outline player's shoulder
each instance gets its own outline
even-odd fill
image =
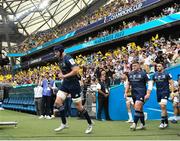
[[[169,74],[171,73],[167,72],[164,71],[165,76],[166,75],[171,75]]]
[[[142,75],[147,75],[146,71],[145,70],[141,70],[140,73]]]
[[[168,72],[165,71],[161,74],[165,74],[163,75],[171,77],[173,76]]]
[[[74,60],[70,55],[66,55],[65,58],[66,56],[65,61],[67,62],[71,64],[71,65],[75,65],[76,64]]]

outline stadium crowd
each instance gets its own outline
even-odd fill
[[[33,34],[22,43],[19,47],[14,49],[13,52],[24,52],[31,49],[36,47],[55,38],[59,37],[73,30],[73,31],[77,29],[88,25],[100,19],[105,16],[110,15],[118,10],[122,10],[125,8],[130,7],[135,3],[137,3],[141,1],[142,0],[131,0],[123,1],[119,2],[118,0],[115,0],[96,11],[91,15],[88,15],[80,17],[79,19],[72,24],[68,25],[67,27],[63,27],[55,28],[54,29],[41,32],[36,33],[38,34]],[[98,32],[95,36],[91,37],[91,36],[86,39],[83,41],[81,42],[86,42],[98,37],[104,36],[127,28],[130,28],[139,24],[147,22],[161,17],[167,15],[178,12],[180,7],[179,4],[174,3],[172,5],[162,9],[157,14],[156,12],[148,15],[146,15],[140,19],[136,21],[124,21],[117,27],[108,28],[102,31]]]
[[[88,55],[83,56],[82,54],[75,56],[76,63],[80,65],[80,73],[82,80],[88,80],[89,84],[94,77],[99,78],[102,71],[105,71],[108,81],[109,85],[120,84],[121,82],[121,75],[125,72],[129,72],[131,68],[131,64],[134,60],[138,61],[147,73],[151,73],[155,72],[155,67],[156,63],[163,63],[164,67],[169,67],[176,64],[180,64],[180,38],[174,39],[165,39],[165,37],[161,37],[157,34],[148,41],[144,42],[141,46],[134,42],[129,43],[125,46],[120,46],[115,49],[111,49],[105,52],[98,51]],[[0,81],[13,83],[13,85],[32,84],[39,78],[43,79],[47,74],[51,75],[54,80],[59,80],[58,75],[60,71],[57,63],[52,64],[47,64],[47,66],[39,66],[34,68],[30,68],[27,70],[23,70],[18,72],[13,76],[9,74],[4,76],[0,74]]]

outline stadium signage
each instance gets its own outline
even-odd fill
[[[51,59],[55,56],[54,55],[53,53],[48,53],[50,54],[45,55],[30,61],[25,62],[27,63],[24,62],[23,66],[22,64],[23,67],[28,64],[30,65],[44,61],[46,61]]]
[[[114,13],[111,15],[104,18],[104,23],[111,21],[123,16],[134,12],[138,10],[148,6],[155,3],[159,2],[161,0],[145,0],[141,2],[136,4],[133,6],[132,7],[121,10],[121,12],[119,9],[119,12]]]
[[[94,41],[94,44],[98,44],[102,43],[116,39],[120,38],[124,36],[124,31],[120,31],[122,32],[118,32],[114,34],[111,34],[107,36],[100,38]]]
[[[124,15],[130,14],[131,13],[142,8],[143,7],[143,3],[141,2],[137,4],[132,7],[126,9],[113,14],[111,16],[107,17],[104,18],[104,23],[108,22],[123,16]]]
[[[41,58],[37,58],[39,59],[35,59],[31,61],[30,60],[30,64],[32,64],[37,63],[41,61]]]

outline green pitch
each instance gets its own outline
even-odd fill
[[[11,139],[12,140],[16,139],[21,140],[48,140],[92,140],[132,140],[136,139],[137,140],[151,140],[149,139],[158,140],[180,140],[180,120],[178,124],[170,124],[170,128],[163,130],[158,129],[159,121],[147,121],[147,130],[140,131],[129,131],[129,124],[122,121],[95,121],[95,125],[93,129],[93,133],[88,135],[84,133],[87,126],[86,120],[77,120],[77,118],[68,118],[69,128],[57,133],[54,132],[53,129],[59,126],[60,122],[59,121],[59,117],[51,120],[43,119],[39,120],[37,116],[18,112],[5,110],[0,112],[0,122],[7,121],[17,121],[18,123],[17,127],[9,126],[0,126],[0,140],[7,140]]]

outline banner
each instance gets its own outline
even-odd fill
[[[54,53],[49,53],[47,54],[34,59],[32,59],[29,61],[24,62],[22,63],[22,67],[28,66],[36,63],[44,62],[50,60],[52,60],[54,57]]]
[[[131,7],[121,10],[119,10],[119,12],[114,13],[111,15],[104,18],[104,23],[106,23],[110,21],[114,20],[125,15],[132,13],[138,10],[146,7],[155,3],[159,2],[161,0],[146,0],[141,2],[140,2],[136,4]]]

